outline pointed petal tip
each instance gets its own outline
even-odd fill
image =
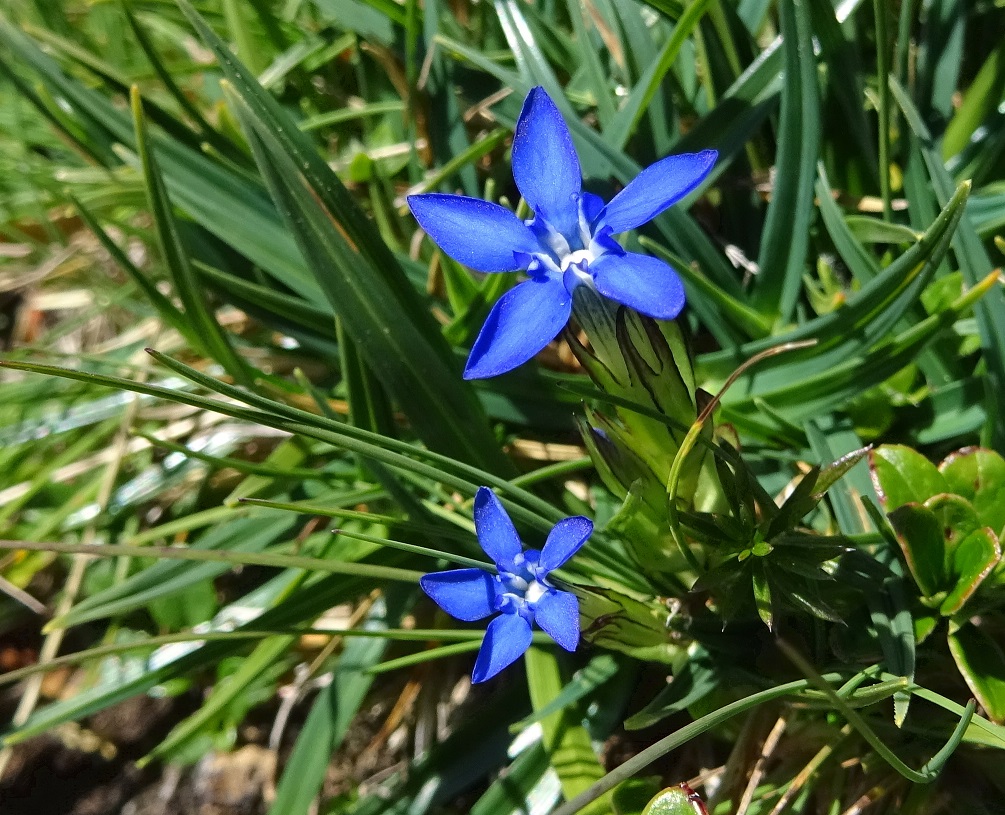
[[[516,254],[527,255],[540,249],[537,239],[526,225],[514,213],[495,203],[465,196],[435,193],[409,195],[406,202],[419,225],[446,254],[471,268],[484,272],[497,272],[512,271],[521,267]]]
[[[514,133],[512,155],[512,170],[516,184],[521,194],[535,212],[539,213],[550,225],[562,234],[572,234],[578,227],[578,197],[582,183],[580,162],[567,125],[557,105],[543,87],[537,86],[527,94]]]
[[[504,295],[493,307],[472,348],[464,372],[465,380],[493,377],[510,371],[531,359],[559,334],[571,314],[572,298],[560,279],[544,278],[532,278],[519,284]]]
[[[619,234],[642,225],[689,194],[701,185],[711,171],[718,157],[718,152],[712,148],[696,153],[686,153],[670,155],[645,168],[619,193],[608,203],[600,217],[600,222],[610,226],[614,234]]]
[[[540,561],[540,566],[547,572],[561,567],[583,546],[593,531],[593,522],[584,516],[572,516],[559,521],[550,532],[542,550]]]
[[[504,613],[493,619],[488,626],[472,674],[472,683],[477,684],[488,680],[510,665],[526,652],[532,642],[532,632],[530,623],[518,614],[510,614]]]
[[[578,646],[580,635],[579,610],[578,599],[568,591],[551,590],[538,603],[535,612],[535,621],[558,645],[570,652],[575,651]]]
[[[518,534],[509,516],[501,502],[492,490],[486,487],[480,487],[476,493],[473,511],[476,532],[480,546],[498,567],[507,571],[513,571],[516,557],[522,552],[523,546]]]
[[[493,612],[496,593],[494,580],[489,573],[481,569],[471,568],[425,574],[419,580],[420,587],[439,607],[452,616],[462,621],[471,622],[485,618]]]

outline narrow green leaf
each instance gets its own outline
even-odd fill
[[[227,94],[251,140],[259,167],[316,278],[377,376],[409,415],[419,434],[432,446],[497,472],[512,473],[512,468],[499,449],[472,389],[457,376],[456,364],[437,327],[393,255],[360,208],[303,133],[221,42],[185,0],[178,0],[183,11],[209,47],[214,51],[230,84]]]
[[[999,285],[993,288],[976,306],[977,325],[987,368],[986,385],[986,399],[987,421],[983,431],[986,442],[1000,449],[1005,443],[1005,423],[1000,420],[1000,394],[1005,391],[1005,333],[999,329],[1005,322],[1005,287]],[[948,200],[953,182],[942,161],[941,155],[928,129],[904,88],[895,80],[891,78],[891,89],[912,131],[916,150],[920,150],[929,179],[929,183],[941,204]],[[994,271],[989,257],[968,216],[964,213],[953,239],[953,248],[966,284],[971,287],[976,286]]]
[[[92,213],[85,208],[81,203],[71,196],[72,201],[85,224],[94,234],[123,271],[136,283],[164,321],[184,336],[196,347],[199,340],[193,334],[191,325],[184,315],[157,287],[148,275],[136,267],[121,248],[116,244],[102,227]]]
[[[378,663],[387,648],[387,640],[352,638],[344,648],[334,668],[331,682],[324,687],[315,700],[285,767],[269,811],[270,815],[307,815],[314,799],[320,789],[333,754],[343,741],[374,679],[365,670]],[[386,629],[386,622],[370,619],[365,627]]]
[[[552,767],[558,775],[566,798],[570,800],[587,789],[605,774],[593,749],[589,734],[580,722],[582,716],[567,708],[543,718],[541,722],[543,733],[543,741]],[[563,686],[556,657],[553,651],[532,646],[525,655],[528,684],[532,703],[536,711],[542,709],[560,694]],[[606,812],[606,802],[598,802],[584,811],[589,815],[599,815]]]
[[[134,86],[131,92],[131,102],[138,151],[143,170],[149,204],[155,223],[161,254],[172,276],[175,288],[185,307],[185,316],[192,322],[194,331],[188,333],[199,342],[204,352],[217,361],[238,381],[246,381],[250,378],[247,366],[235,352],[226,333],[219,324],[205,299],[202,288],[191,266],[175,222],[170,201],[147,135],[141,100],[138,89]]]
[[[632,90],[610,126],[603,128],[604,139],[614,148],[623,149],[658,90],[666,75],[676,60],[683,45],[692,34],[711,4],[711,0],[696,0],[688,5],[683,14],[677,21],[671,36],[663,46],[658,59],[651,62]]]
[[[289,650],[296,641],[296,636],[270,636],[258,643],[249,655],[241,660],[235,672],[214,685],[212,690],[197,711],[178,724],[148,753],[136,762],[142,768],[151,762],[170,755],[181,748],[199,734],[241,694],[265,672],[274,668],[284,653]]]
[[[499,471],[510,471],[511,465],[503,458],[469,387],[461,381],[454,365],[444,365],[429,334],[404,318],[391,291],[373,270],[366,270],[360,257],[344,239],[330,212],[323,209],[318,191],[312,187],[266,123],[256,117],[240,97],[228,90],[228,97],[245,129],[260,169],[318,281],[368,365],[408,413],[416,430],[432,448]]]
[[[985,630],[971,623],[966,623],[955,632],[949,635],[949,647],[957,666],[971,690],[978,699],[992,721],[999,725],[1005,722],[1005,654],[1000,643]]]
[[[689,651],[687,660],[681,669],[675,672],[670,683],[639,711],[626,719],[624,723],[625,730],[635,730],[647,728],[673,714],[686,709],[699,702],[715,690],[719,683],[714,664],[707,651],[693,645]]]
[[[775,315],[783,324],[790,320],[801,290],[809,238],[809,229],[814,210],[813,196],[820,137],[819,90],[807,0],[793,0],[779,4],[779,9],[785,54],[785,83],[783,87],[778,138],[778,155],[774,186],[761,239],[754,304],[759,311]]]

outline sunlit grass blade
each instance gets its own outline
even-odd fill
[[[816,58],[814,54],[808,4],[785,1],[779,7],[785,57],[785,80],[782,93],[778,138],[777,169],[770,203],[767,212],[758,260],[759,273],[755,281],[754,306],[763,313],[775,315],[783,324],[790,320],[801,290],[809,238],[809,227],[814,211],[813,201],[814,185],[821,132]]]
[[[575,710],[563,708],[544,717],[541,721],[543,743],[551,765],[559,776],[565,798],[571,799],[587,789],[604,775],[604,771],[593,749],[589,733],[577,719],[582,719]],[[532,704],[537,711],[544,708],[560,695],[564,686],[560,673],[558,660],[554,652],[532,647],[525,656],[528,684]],[[609,805],[606,801],[598,801],[583,811],[592,815],[608,811]]]
[[[925,281],[930,280],[949,247],[950,239],[963,214],[963,208],[969,193],[969,184],[962,184],[920,240],[907,250],[874,279],[849,296],[842,307],[812,320],[783,334],[752,342],[735,351],[714,353],[698,359],[698,368],[709,375],[715,372],[724,380],[740,362],[778,343],[815,339],[816,345],[801,354],[814,359],[827,353],[834,360],[843,361],[853,352],[879,340],[919,296]],[[766,382],[765,371],[771,369],[779,360],[768,360],[758,371],[758,382],[763,386]],[[809,363],[811,372],[816,373],[823,369],[823,364],[815,360]],[[789,383],[797,370],[789,362],[787,375]],[[742,387],[734,390],[729,398],[734,398],[744,391]]]
[[[981,343],[987,367],[987,405],[988,421],[983,431],[984,441],[1000,446],[1005,444],[1005,424],[1000,419],[1001,415],[999,395],[1005,387],[1005,333],[1000,329],[1005,322],[1005,288],[998,286],[991,289],[975,308]],[[940,203],[947,201],[952,185],[952,180],[925,124],[903,87],[891,79],[891,89],[914,135],[915,142],[924,159],[931,185]],[[989,274],[993,268],[989,257],[969,218],[964,214],[952,244],[967,286],[975,286]]]

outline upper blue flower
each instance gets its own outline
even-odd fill
[[[474,344],[464,372],[465,379],[490,377],[509,371],[533,357],[559,333],[571,315],[573,289],[585,283],[603,295],[651,317],[673,320],[686,302],[683,286],[675,271],[660,259],[625,251],[613,236],[644,224],[696,188],[709,173],[718,155],[715,150],[669,156],[646,168],[606,205],[598,196],[583,191],[580,164],[568,129],[552,99],[538,86],[527,96],[514,133],[512,153],[513,173],[519,191],[535,215],[525,222],[500,205],[474,198],[443,194],[410,195],[407,202],[420,225],[449,256],[481,272],[526,271],[530,279],[517,285],[496,303]]]
[[[531,644],[533,622],[537,624],[566,650],[575,651],[579,638],[578,600],[572,593],[559,590],[548,579],[548,574],[561,566],[578,551],[592,532],[593,522],[582,516],[567,517],[554,526],[541,550],[525,550],[510,519],[495,494],[482,486],[477,492],[474,507],[474,520],[480,546],[496,565],[499,574],[494,575],[482,569],[471,568],[432,573],[420,578],[420,586],[444,611],[463,621],[479,620],[497,611],[502,613],[489,623],[472,674],[473,683],[485,681],[518,659]]]

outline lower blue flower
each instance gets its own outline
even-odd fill
[[[579,641],[579,608],[575,595],[558,589],[548,579],[549,573],[565,564],[588,539],[593,529],[592,521],[582,516],[567,517],[554,526],[541,550],[525,550],[505,509],[490,489],[481,486],[476,494],[474,512],[476,531],[481,547],[497,566],[498,573],[494,575],[485,570],[472,568],[430,573],[420,579],[420,587],[447,613],[463,621],[475,621],[501,611],[489,624],[472,673],[474,684],[487,680],[518,659],[532,643],[532,626],[535,622],[565,650],[574,651]]]

